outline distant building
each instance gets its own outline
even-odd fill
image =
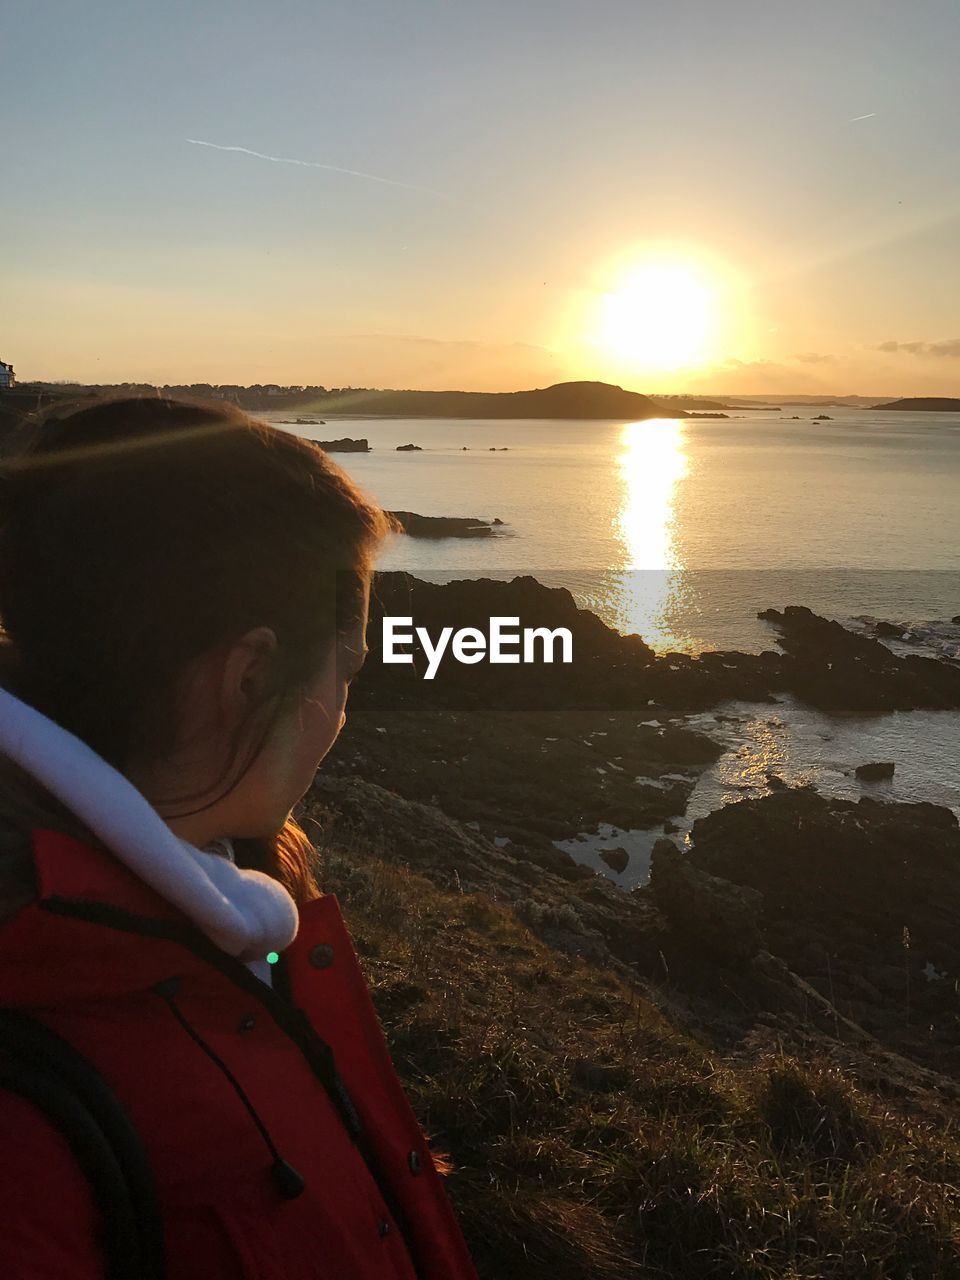
[[[12,388],[16,385],[15,373],[13,365],[0,360],[0,390]]]

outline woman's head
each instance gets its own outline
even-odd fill
[[[137,397],[96,403],[40,422],[31,440],[0,471],[0,618],[16,659],[6,682],[12,691],[80,737],[135,782],[177,833],[197,844],[219,834],[250,842],[247,858],[280,875],[300,894],[308,892],[302,832],[287,817],[341,728],[347,683],[360,665],[373,553],[392,523],[317,446],[219,403]]]

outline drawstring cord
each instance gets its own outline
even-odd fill
[[[286,1019],[299,1034],[300,1045],[334,1105],[375,1182],[407,1245],[412,1261],[416,1256],[410,1226],[392,1187],[381,1169],[369,1142],[359,1115],[336,1068],[332,1048],[316,1031],[303,1011],[292,1007],[285,1011]],[[194,1042],[219,1069],[237,1094],[261,1135],[273,1159],[271,1173],[281,1195],[286,1199],[297,1198],[306,1188],[305,1178],[280,1153],[269,1131],[244,1090],[228,1066],[192,1025],[175,1002],[182,980],[178,977],[171,977],[154,985],[153,991],[165,1001],[178,1022]]]
[[[223,1074],[246,1109],[262,1137],[273,1159],[271,1173],[283,1199],[294,1199],[304,1191],[306,1184],[303,1177],[280,1153],[269,1131],[244,1090],[228,1066],[199,1034],[185,1016],[175,1001],[181,981],[177,976],[156,984],[153,989],[167,1004],[172,1014],[190,1037]]]
[[[373,1179],[407,1243],[412,1258],[416,1257],[409,1224],[392,1187],[381,1169],[369,1142],[358,1113],[336,1068],[332,1047],[316,1031],[303,1011],[296,1008],[291,1019],[305,1042],[304,1048],[328,1094],[339,1112]]]

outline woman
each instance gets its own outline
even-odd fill
[[[391,523],[318,447],[222,405],[153,397],[101,402],[46,420],[4,465],[0,482],[0,614],[5,634],[0,693],[0,1006],[30,1015],[86,1057],[122,1105],[145,1149],[159,1207],[168,1277],[210,1280],[460,1280],[477,1276],[422,1130],[399,1083],[335,895],[316,889],[313,848],[291,814],[344,723],[348,685],[362,664],[372,555]],[[104,1215],[65,1135],[29,1097],[0,1090],[6,1190],[0,1201],[0,1275],[11,1278],[89,1280],[104,1275]]]

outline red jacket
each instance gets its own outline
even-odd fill
[[[0,927],[0,1005],[26,1010],[89,1057],[125,1106],[145,1143],[157,1183],[171,1280],[476,1280],[477,1274],[418,1121],[401,1087],[335,894],[302,906],[299,934],[274,968],[273,992],[112,856],[60,832],[36,828],[32,834],[39,897]],[[98,1280],[102,1273],[92,1195],[62,1136],[28,1102],[0,1091],[4,1186],[0,1202],[0,1274],[7,1280]],[[327,1042],[389,1188],[383,1194],[319,1076],[318,1037]],[[272,1171],[277,1151],[306,1181],[297,1198],[283,1199]],[[387,1202],[391,1192],[405,1221],[409,1247]]]

